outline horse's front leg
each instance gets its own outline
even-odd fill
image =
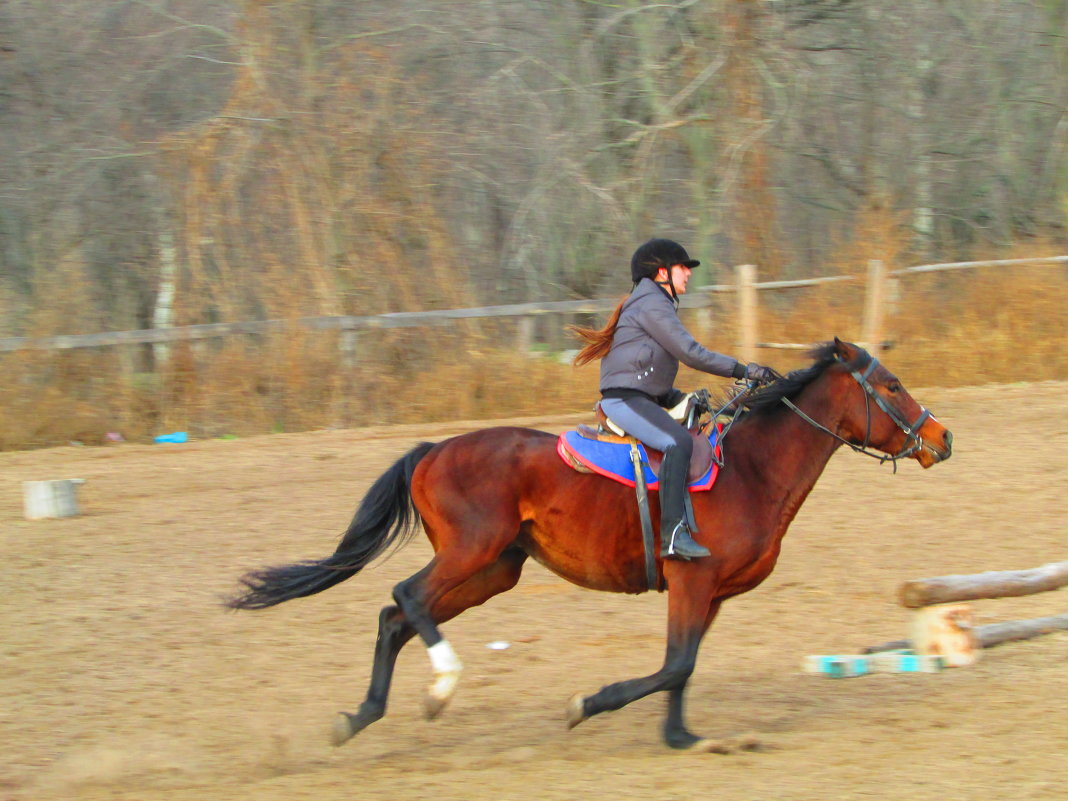
[[[661,669],[651,675],[607,685],[594,694],[586,697],[575,695],[569,701],[567,709],[567,727],[572,728],[588,718],[603,712],[617,710],[630,703],[653,693],[667,690],[672,692],[672,698],[677,692],[680,698],[689,677],[692,673],[698,644],[697,640],[677,646],[669,644],[665,662]],[[674,742],[665,729],[665,736],[672,747],[685,748],[694,743]],[[681,720],[681,700],[677,717]]]
[[[711,743],[689,731],[685,725],[684,708],[684,696],[686,681],[680,686],[673,688],[669,691],[668,708],[663,729],[664,740],[671,747],[677,749],[688,749],[696,747],[700,750],[706,745],[711,747]],[[719,610],[722,601],[717,600],[712,603],[706,618],[702,635],[707,631]]]
[[[589,697],[573,696],[568,705],[567,720],[569,728],[596,714],[618,709],[653,692],[670,691],[668,715],[664,728],[665,741],[673,748],[684,749],[693,747],[704,741],[687,731],[683,721],[683,693],[694,668],[701,640],[720,604],[711,600],[711,582],[696,569],[698,565],[688,564],[689,570],[678,570],[669,592],[668,637],[665,662],[659,671],[648,676],[608,685]]]

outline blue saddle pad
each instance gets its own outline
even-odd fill
[[[573,466],[577,462],[593,472],[631,487],[635,486],[635,474],[631,456],[631,446],[626,443],[605,442],[582,437],[577,430],[563,432],[558,439],[557,452],[565,462]],[[698,479],[688,484],[689,492],[709,490],[718,476],[719,464],[714,460],[707,471]],[[650,467],[645,445],[638,443],[646,486],[650,490],[657,490],[659,484],[657,476]],[[720,446],[718,441],[720,427],[717,423],[708,436],[716,457],[720,459]]]

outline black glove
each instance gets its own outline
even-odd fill
[[[746,368],[746,378],[759,384],[769,383],[775,380],[778,375],[770,368],[754,362],[748,364]]]

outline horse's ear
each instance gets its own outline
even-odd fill
[[[851,343],[844,341],[835,336],[834,341],[836,356],[840,361],[847,363],[851,362],[858,355],[858,351],[857,347]]]

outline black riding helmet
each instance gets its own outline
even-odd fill
[[[656,238],[648,241],[637,248],[632,257],[631,262],[632,281],[636,283],[646,277],[654,279],[660,267],[669,268],[674,265],[681,264],[692,269],[700,264],[699,260],[691,259],[683,246],[672,240],[660,238]]]

